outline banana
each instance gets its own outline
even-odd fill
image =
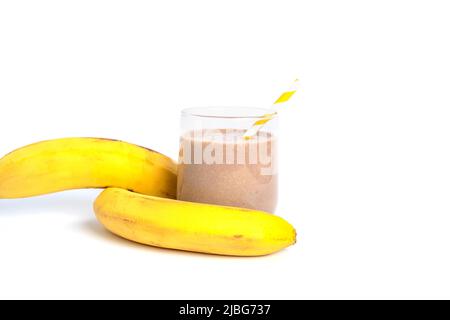
[[[145,194],[171,198],[176,198],[177,164],[169,158],[155,151],[124,142],[114,140],[94,138],[67,138],[36,143],[14,151],[0,160],[0,198],[23,198],[73,189],[91,188],[119,187]]]
[[[271,254],[296,243],[296,231],[290,224],[281,218],[264,212],[245,209],[187,202],[142,195],[118,188],[109,188],[102,192],[96,200],[94,205],[94,209],[97,219],[111,232],[126,239],[143,244],[179,250],[231,256],[259,256]]]

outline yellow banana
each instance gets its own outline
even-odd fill
[[[140,193],[164,197],[175,198],[176,194],[177,164],[169,158],[155,151],[120,141],[94,138],[70,138],[46,141],[30,145],[12,152],[0,160],[0,198],[19,198],[28,197],[72,189],[118,187],[135,191]]]
[[[223,255],[240,256],[259,256],[271,254],[295,243],[296,239],[295,229],[287,222],[281,218],[264,212],[237,208],[186,202],[143,195],[116,188],[109,188],[102,192],[94,204],[94,209],[98,220],[111,232],[122,237],[140,243],[160,247],[189,251]]]

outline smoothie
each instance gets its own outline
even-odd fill
[[[214,130],[191,131],[181,136],[179,169],[178,174],[178,200],[240,207],[259,210],[273,213],[276,209],[278,182],[276,156],[277,140],[272,134],[261,132],[250,140],[243,139],[244,131],[235,129],[221,129]]]

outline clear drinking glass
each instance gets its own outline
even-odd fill
[[[267,113],[267,109],[240,107],[208,107],[204,108],[192,108],[183,110],[181,117],[181,128],[180,151],[178,178],[178,199],[188,201],[254,209],[273,213],[276,209],[278,194],[277,140],[278,118],[276,117],[267,123],[256,136],[247,140],[243,138],[244,132]]]

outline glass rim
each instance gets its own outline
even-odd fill
[[[205,118],[228,119],[258,119],[262,117],[267,114],[269,110],[264,108],[258,107],[232,106],[210,106],[208,107],[196,107],[186,108],[181,111],[182,115],[196,117]]]

